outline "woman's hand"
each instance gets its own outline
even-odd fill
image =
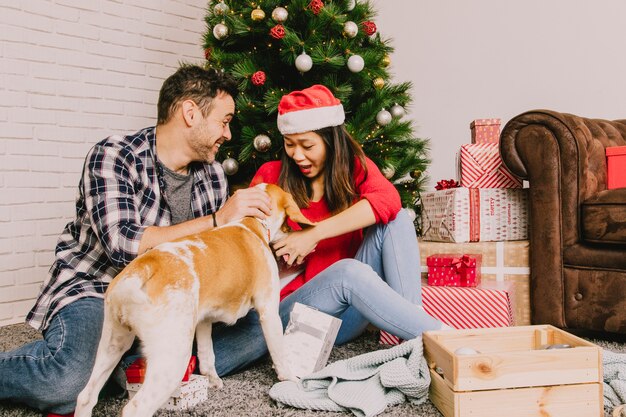
[[[312,227],[305,230],[291,232],[288,236],[277,241],[273,244],[273,248],[278,259],[282,257],[290,268],[295,263],[299,265],[303,263],[304,259],[309,253],[313,252],[319,241],[319,239],[315,231],[315,227]]]

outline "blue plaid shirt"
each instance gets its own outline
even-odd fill
[[[76,219],[67,224],[58,241],[55,252],[56,258],[43,285],[35,305],[29,313],[26,320],[31,326],[42,330],[46,329],[54,315],[63,307],[78,299],[86,297],[102,297],[110,281],[130,262],[137,256],[141,237],[145,229],[150,226],[168,226],[171,222],[171,213],[166,201],[166,193],[162,170],[157,161],[155,127],[150,127],[128,136],[112,136],[96,144],[87,154],[76,202]],[[216,162],[212,164],[195,162],[190,165],[190,172],[194,177],[191,202],[194,219],[217,211],[228,198],[228,187],[222,166]]]

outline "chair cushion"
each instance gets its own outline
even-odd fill
[[[619,189],[606,190],[599,193],[594,197],[586,201],[582,205],[581,219],[583,238],[586,242],[595,243],[603,243],[626,244],[626,188],[617,188]]]

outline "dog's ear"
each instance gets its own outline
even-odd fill
[[[315,223],[310,221],[304,216],[295,202],[291,194],[285,192],[284,202],[285,204],[284,208],[287,216],[293,221],[297,223],[304,229],[311,226],[315,226]]]

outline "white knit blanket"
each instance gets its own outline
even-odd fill
[[[620,416],[620,410],[624,410],[623,404],[626,403],[626,353],[615,353],[605,349],[603,352],[603,368],[604,390],[604,406],[614,411],[614,416]],[[626,412],[622,411],[622,415],[626,415]]]
[[[422,337],[418,337],[392,348],[375,351],[333,363],[318,371],[301,379],[298,383],[289,381],[277,383],[270,389],[269,396],[279,403],[299,408],[326,411],[350,411],[360,417],[374,416],[384,411],[387,406],[399,404],[407,400],[419,405],[427,399],[430,380],[429,369],[423,355]]]

